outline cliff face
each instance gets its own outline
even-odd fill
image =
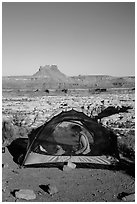
[[[49,79],[51,80],[58,81],[62,80],[60,81],[66,81],[67,78],[66,75],[61,72],[60,71],[57,66],[58,65],[47,65],[43,66],[40,66],[39,71],[34,74],[33,77],[38,78],[47,78],[47,80]]]

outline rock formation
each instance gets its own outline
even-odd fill
[[[39,71],[34,74],[33,77],[44,78],[52,80],[58,81],[62,80],[60,81],[66,81],[67,78],[65,74],[64,74],[58,69],[57,65],[47,65],[43,66],[40,66]]]

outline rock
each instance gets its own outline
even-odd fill
[[[8,187],[8,184],[10,182],[6,180],[2,180],[2,192],[4,192],[5,193]]]
[[[4,192],[5,194],[7,187],[5,186],[2,187],[2,192]]]
[[[53,195],[57,193],[58,191],[57,187],[55,185],[49,184],[47,185],[39,185],[40,188],[44,191],[51,195]]]
[[[16,174],[19,174],[19,172],[13,169],[12,172]]]
[[[5,147],[11,144],[12,141],[18,137],[18,132],[19,128],[11,123],[10,121],[2,121],[2,141],[3,147]]]
[[[9,167],[8,163],[4,163],[6,164],[2,164],[2,168],[8,168]]]
[[[72,170],[72,168],[71,168],[66,165],[63,166],[63,171],[64,171],[68,172]]]
[[[69,161],[68,161],[67,165],[64,165],[63,167],[63,171],[70,171],[76,168],[76,165],[73,163]]]
[[[135,193],[131,193],[131,194],[123,192],[121,193],[119,193],[117,197],[119,199],[126,202],[134,202],[135,200]]]
[[[68,160],[67,166],[70,168],[75,169],[76,167],[77,166],[73,163],[69,161]]]
[[[135,200],[135,194],[132,194],[128,195],[122,198],[122,201],[130,202],[134,202]]]
[[[2,181],[2,192],[4,192],[5,193],[7,188],[7,184],[9,183]]]
[[[54,185],[49,184],[47,185],[39,185],[40,188],[44,191],[50,194],[51,195],[53,195],[57,193],[58,191],[57,187]]]
[[[57,187],[54,185],[48,184],[47,188],[47,192],[51,195],[56,194],[58,191]]]
[[[36,196],[33,190],[27,189],[20,189],[20,190],[15,192],[15,197],[19,199],[31,200],[36,199]]]
[[[5,153],[5,147],[2,147],[2,153]]]
[[[41,193],[43,192],[39,191],[36,193],[41,196],[43,194]]]

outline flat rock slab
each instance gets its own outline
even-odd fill
[[[31,200],[36,199],[36,195],[33,190],[27,189],[20,189],[20,190],[15,192],[15,197],[19,199]]]
[[[129,202],[134,202],[135,200],[135,194],[131,194],[122,198],[122,201]]]

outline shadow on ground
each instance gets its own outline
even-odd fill
[[[129,176],[135,177],[135,162],[131,162],[126,160],[126,159],[122,158],[119,163],[115,164],[117,165],[112,165],[94,164],[88,163],[84,164],[80,163],[77,163],[77,168],[83,168],[100,169],[104,169],[116,171],[121,171],[126,174],[131,175]],[[15,140],[7,147],[8,149],[8,150],[13,157],[13,161],[18,164],[19,164],[18,160],[20,156],[21,155],[25,155],[27,147],[28,141],[28,139],[26,138],[19,138]],[[49,163],[47,164],[39,164],[27,165],[26,168],[45,168],[51,168],[55,167],[61,169],[62,171],[64,163]]]
[[[27,147],[28,141],[28,139],[26,138],[17,138],[19,139],[15,139],[8,147],[7,146],[8,150],[13,157],[13,161],[18,164],[18,160],[19,156],[23,154],[24,155],[25,155]]]

